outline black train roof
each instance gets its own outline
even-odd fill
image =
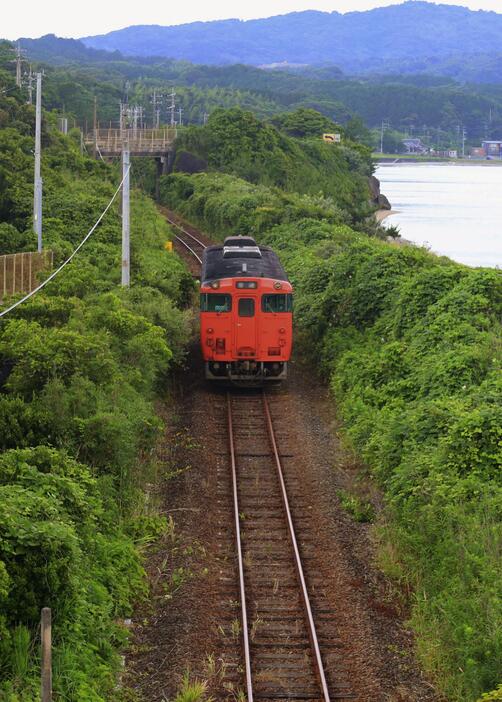
[[[202,282],[225,278],[261,277],[287,281],[288,279],[276,253],[267,246],[258,246],[261,256],[239,255],[237,251],[229,257],[223,257],[224,245],[206,247],[203,254],[201,278]]]

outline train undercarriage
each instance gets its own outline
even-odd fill
[[[247,359],[238,361],[226,362],[209,361],[205,363],[205,377],[209,380],[228,380],[234,382],[255,382],[285,380],[287,376],[287,362],[283,362],[275,361],[271,362],[257,361]]]

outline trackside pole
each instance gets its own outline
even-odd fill
[[[122,276],[121,280],[122,286],[130,286],[130,175],[130,153],[128,144],[124,144],[122,152],[122,172],[123,176],[122,195]]]
[[[35,138],[35,160],[34,183],[34,192],[33,221],[34,231],[37,236],[38,248],[38,252],[42,253],[42,189],[41,166],[41,108],[42,86],[42,72],[36,73],[36,115]]]
[[[42,702],[52,702],[52,652],[51,648],[52,644],[51,621],[51,609],[45,606],[41,612],[41,691],[41,698]]]

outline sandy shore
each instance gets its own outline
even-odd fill
[[[399,211],[382,209],[375,212],[375,216],[378,222],[382,222],[384,220],[388,217],[398,213],[398,212]]]

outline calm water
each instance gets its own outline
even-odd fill
[[[381,190],[389,199],[393,207],[398,213],[386,219],[384,225],[399,225],[402,237],[429,248],[436,253],[446,255],[455,260],[473,266],[502,266],[502,167],[496,166],[441,164],[402,164],[378,166],[375,176],[381,180]]]

